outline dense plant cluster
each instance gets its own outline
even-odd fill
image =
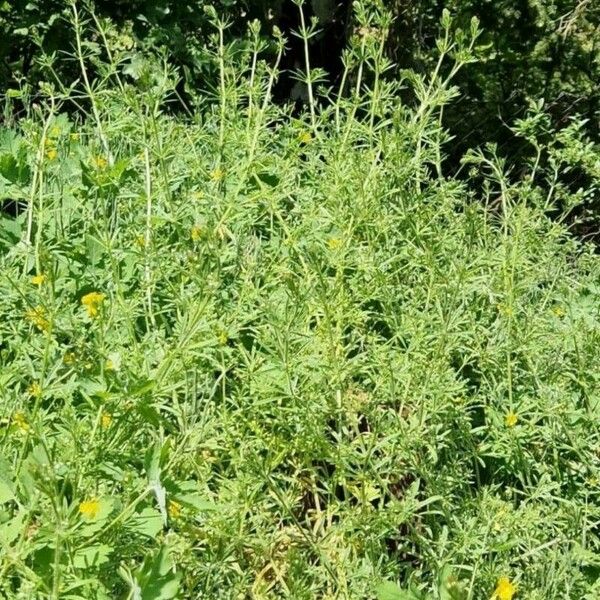
[[[68,14],[78,80],[45,82],[16,123],[7,97],[7,123],[0,139],[0,198],[7,208],[0,221],[0,595],[10,599],[311,598],[393,600],[598,598],[600,590],[600,381],[600,261],[594,245],[572,235],[568,224],[598,197],[600,157],[579,119],[558,130],[540,102],[510,126],[528,150],[515,178],[495,145],[482,145],[464,154],[460,179],[445,170],[450,139],[441,115],[460,92],[453,82],[475,60],[482,33],[475,19],[458,33],[447,11],[441,17],[437,68],[426,74],[411,69],[394,78],[386,46],[392,23],[386,11],[360,3],[337,88],[321,88],[308,60],[298,70],[308,98],[303,112],[272,100],[286,41],[278,34],[266,44],[256,23],[242,38],[228,44],[226,23],[216,11],[204,13],[212,32],[203,58],[217,83],[194,110],[168,111],[178,94],[177,71],[146,52],[133,63],[126,47],[115,49],[111,27],[79,5]],[[298,34],[309,57],[310,22]],[[416,102],[398,101],[408,88]]]
[[[191,71],[195,80],[199,80],[209,59],[205,51],[206,38],[210,32],[209,14],[212,9],[229,18],[231,36],[244,31],[247,23],[254,18],[260,18],[265,22],[276,15],[268,2],[255,1],[249,6],[238,0],[217,0],[214,7],[201,0],[98,0],[94,3],[65,0],[35,0],[31,2],[5,2],[0,5],[0,24],[2,35],[0,50],[4,87],[27,83],[35,89],[39,81],[52,80],[55,74],[75,75],[79,72],[71,57],[74,53],[72,11],[73,4],[81,10],[92,10],[101,21],[109,37],[109,48],[103,48],[92,39],[86,40],[87,45],[106,58],[104,51],[126,51],[127,56],[134,57],[136,50],[160,52],[167,51],[171,60],[181,68]]]
[[[600,96],[597,83],[600,79],[600,49],[597,42],[600,24],[600,6],[589,0],[515,1],[463,0],[412,0],[408,2],[370,0],[373,7],[389,9],[394,19],[386,44],[386,54],[392,58],[398,69],[409,68],[429,73],[437,59],[438,24],[443,7],[454,13],[458,26],[468,29],[471,17],[480,18],[483,30],[479,45],[479,61],[465,69],[457,81],[461,88],[461,101],[447,108],[444,123],[459,141],[452,161],[481,138],[503,145],[504,154],[509,156],[524,149],[506,126],[515,119],[523,117],[531,99],[544,98],[554,126],[563,126],[573,115],[583,115],[589,135],[598,141],[600,116]],[[214,9],[229,22],[226,38],[240,42],[247,23],[257,18],[262,24],[264,44],[275,27],[279,27],[292,43],[300,26],[295,0],[264,1],[218,0],[211,4],[201,0],[95,0],[93,10],[109,33],[110,48],[117,52],[122,51],[135,64],[139,52],[166,52],[187,82],[186,100],[192,103],[198,99],[195,90],[205,90],[216,82],[217,76],[211,71],[207,41],[211,33],[209,13]],[[74,51],[71,21],[71,2],[66,0],[0,3],[0,54],[4,87],[15,89],[24,83],[30,84],[35,94],[38,82],[65,76],[70,80],[77,74],[77,64],[70,57]],[[340,57],[344,44],[361,25],[349,1],[314,0],[306,3],[305,10],[317,25],[310,42],[313,60],[326,67],[325,82],[337,83],[342,67]],[[303,60],[303,46],[292,44],[288,65],[292,67]],[[285,86],[284,100],[290,99],[289,86]],[[90,2],[79,2],[80,7],[91,6]],[[90,48],[96,43],[88,39]]]

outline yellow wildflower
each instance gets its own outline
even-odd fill
[[[16,426],[20,431],[24,433],[28,432],[31,428],[24,413],[18,410],[13,416],[13,421]]]
[[[198,225],[194,225],[191,230],[191,238],[193,241],[197,241],[201,239],[203,232],[203,231],[202,227]]]
[[[224,345],[227,343],[228,339],[228,335],[226,331],[222,330],[218,333],[217,337],[219,344]]]
[[[46,152],[46,157],[51,161],[55,160],[56,159],[58,155],[58,151],[54,148],[49,148]]]
[[[66,365],[72,365],[76,362],[77,358],[74,352],[66,352],[63,358],[63,363]]]
[[[181,516],[182,507],[180,503],[174,500],[170,500],[167,507],[167,511],[170,518],[175,519]]]
[[[37,382],[34,382],[28,386],[27,391],[28,395],[33,397],[38,398],[42,396],[42,389],[41,385]]]
[[[121,367],[121,357],[120,353],[116,352],[111,352],[107,357],[105,364],[105,371],[119,371]]]
[[[88,500],[82,501],[79,505],[78,511],[84,518],[92,520],[96,518],[98,514],[100,508],[100,504],[99,499],[93,498]]]
[[[555,316],[559,317],[563,317],[566,313],[565,309],[562,306],[558,305],[554,305],[556,306],[552,307],[551,311]]]
[[[105,297],[103,293],[93,291],[85,295],[81,299],[81,304],[85,307],[90,318],[94,318],[98,316],[101,307]]]
[[[107,167],[108,163],[106,159],[102,156],[97,156],[92,159],[92,164],[99,170],[103,170]]]
[[[27,319],[40,331],[46,331],[49,329],[50,325],[44,309],[41,305],[34,308],[27,310],[25,314]]]
[[[46,278],[45,275],[41,274],[37,274],[31,278],[31,283],[34,285],[40,286],[44,283]]]
[[[499,577],[496,588],[492,597],[492,600],[511,600],[516,593],[516,588],[512,582],[506,577]]]
[[[224,176],[224,172],[221,168],[217,167],[211,172],[210,176],[212,180],[217,182],[222,180]]]
[[[55,138],[60,136],[61,132],[61,130],[59,126],[56,125],[52,127],[49,133],[50,133],[50,137],[54,137]]]
[[[74,142],[78,141],[80,137],[79,133],[71,133],[70,136],[69,135],[71,141]]]
[[[329,249],[334,250],[341,248],[343,241],[339,238],[330,238],[327,243]]]
[[[508,427],[513,427],[517,424],[518,420],[518,415],[511,411],[506,414],[505,419],[505,425]]]
[[[312,137],[311,133],[307,131],[304,131],[299,134],[298,138],[299,142],[303,144],[307,144],[311,142],[312,141]]]
[[[112,422],[112,415],[106,412],[103,412],[101,416],[100,423],[102,428],[106,429],[109,428]]]

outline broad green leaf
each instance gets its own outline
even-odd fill
[[[15,497],[15,490],[10,466],[6,460],[0,455],[0,503],[4,503],[14,499]]]
[[[10,520],[4,523],[0,524],[0,546],[8,547],[12,545],[22,532],[24,524],[25,516],[25,512],[19,512]]]
[[[218,510],[218,505],[202,496],[198,489],[198,483],[194,481],[187,481],[180,483],[166,485],[170,497],[180,503],[187,506],[197,512]]]
[[[86,547],[76,551],[73,557],[73,563],[76,568],[83,569],[97,567],[109,561],[109,556],[113,550],[111,547],[105,544],[99,544]]]
[[[462,584],[454,575],[451,568],[447,565],[442,568],[438,577],[438,591],[440,600],[465,600],[467,596],[467,593]]]
[[[5,246],[12,247],[19,243],[23,233],[22,222],[20,218],[0,218],[0,243]],[[1,183],[0,184],[0,202],[2,199]]]
[[[424,597],[418,592],[401,588],[396,583],[389,581],[383,581],[376,589],[377,600],[424,600]]]
[[[154,508],[148,507],[143,509],[140,513],[135,513],[127,522],[127,527],[132,531],[138,534],[147,536],[154,539],[158,533],[162,530],[164,521],[161,513]]]
[[[146,63],[141,55],[136,53],[131,57],[130,62],[126,64],[123,68],[123,73],[131,77],[135,80],[137,80],[141,77]],[[142,17],[140,15],[138,18]]]
[[[91,235],[87,234],[86,237],[86,251],[88,260],[90,265],[95,266],[99,263],[103,256],[105,251],[105,248],[101,241]]]
[[[170,600],[177,597],[179,588],[180,574],[176,574],[173,570],[173,565],[166,546],[162,546],[158,552],[146,559],[136,577],[139,588],[140,600]]]

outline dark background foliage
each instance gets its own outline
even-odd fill
[[[473,14],[480,19],[482,30],[480,61],[465,68],[457,80],[463,96],[446,116],[447,124],[457,137],[458,145],[454,149],[460,153],[483,139],[507,145],[505,154],[511,155],[516,148],[506,125],[523,116],[531,100],[544,98],[546,111],[553,117],[554,124],[559,127],[566,125],[571,117],[577,114],[588,120],[588,133],[598,140],[600,61],[600,3],[589,0],[484,0],[414,0],[408,3],[395,0],[394,13],[398,15],[389,49],[398,65],[411,65],[423,69],[429,68],[435,57],[435,41],[438,30],[438,21],[443,8],[448,8],[465,30]]]
[[[388,53],[399,69],[410,68],[428,72],[437,58],[436,41],[442,9],[447,8],[455,15],[457,24],[466,28],[473,14],[480,19],[484,33],[480,46],[480,61],[465,68],[457,80],[462,94],[444,116],[446,125],[455,138],[449,161],[455,165],[466,149],[485,141],[498,143],[501,153],[518,162],[521,146],[508,127],[516,118],[523,117],[531,101],[542,98],[555,127],[563,127],[575,114],[587,119],[586,132],[594,141],[599,138],[600,94],[597,83],[600,79],[600,3],[590,0],[389,0],[382,2],[395,16],[388,43]],[[206,11],[207,3],[200,0],[96,0],[89,4],[78,2],[83,13],[89,5],[99,17],[109,20],[117,34],[135,40],[137,52],[165,50],[186,81],[190,89],[210,87],[211,72],[203,50],[211,30]],[[38,80],[51,80],[43,55],[53,55],[53,68],[65,80],[77,78],[78,66],[69,56],[74,41],[68,0],[19,0],[0,4],[0,72],[3,90],[27,84],[34,90]],[[303,62],[302,43],[291,34],[298,28],[298,9],[291,0],[220,0],[214,4],[218,13],[229,20],[228,36],[240,39],[250,20],[260,19],[265,37],[278,25],[288,40],[288,50],[282,64],[284,72],[275,91],[279,101],[297,100],[289,72]],[[354,29],[352,6],[348,0],[314,0],[306,3],[307,16],[319,19],[320,33],[311,40],[313,66],[324,68],[333,84],[341,71],[341,53]]]

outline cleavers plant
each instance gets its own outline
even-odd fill
[[[10,210],[0,220],[0,395],[0,593],[4,598],[259,599],[425,599],[598,598],[599,586],[599,460],[600,262],[593,246],[572,236],[566,215],[596,190],[594,149],[573,131],[548,143],[541,138],[543,106],[515,126],[534,149],[521,178],[510,177],[493,146],[467,154],[463,179],[444,174],[444,153],[449,141],[440,113],[458,92],[449,77],[475,58],[476,21],[467,32],[457,31],[448,13],[442,17],[438,67],[427,77],[410,72],[392,79],[383,46],[392,21],[376,2],[355,6],[358,25],[344,58],[345,69],[336,89],[326,87],[307,59],[297,76],[308,87],[306,115],[271,101],[286,40],[276,32],[274,60],[264,61],[265,44],[256,23],[250,24],[246,44],[225,44],[227,21],[208,10],[215,32],[205,49],[219,75],[219,86],[203,95],[195,112],[170,115],[178,83],[166,57],[148,54],[136,66],[121,61],[97,16],[73,2],[70,17],[81,76],[76,82],[45,83],[21,120],[3,129],[0,144],[0,195]],[[583,152],[591,176],[577,193],[551,185]],[[398,91],[410,85],[417,104],[400,103]],[[315,26],[305,22],[298,33],[307,42]],[[104,44],[108,62],[97,63],[96,44]],[[85,76],[92,60],[100,77]]]

